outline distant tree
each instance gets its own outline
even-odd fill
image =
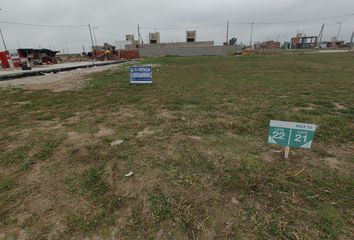
[[[230,39],[229,41],[229,45],[234,46],[235,46],[237,42],[237,38],[233,37],[235,38]]]

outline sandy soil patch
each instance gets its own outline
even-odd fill
[[[202,141],[203,139],[201,137],[197,136],[190,136],[187,138],[193,141]]]
[[[311,103],[306,107],[295,107],[294,110],[295,111],[297,112],[303,110],[311,111],[316,110],[319,106],[315,104],[311,104]]]
[[[166,120],[169,121],[173,121],[178,120],[178,116],[177,118],[173,113],[173,112],[163,109],[161,110],[157,113],[157,118],[160,119]]]
[[[284,156],[284,150],[278,149],[275,149],[268,151],[262,154],[260,157],[263,161],[271,163],[274,162],[281,161],[285,161]]]
[[[345,110],[348,109],[344,106],[338,103],[335,103],[335,106],[337,110]]]
[[[139,138],[143,138],[147,136],[150,136],[154,134],[154,131],[153,131],[148,128],[144,129],[144,130],[139,132],[137,136]]]
[[[131,119],[139,118],[143,118],[145,114],[143,111],[137,109],[133,106],[121,106],[118,111],[109,113],[110,118],[114,119],[114,121],[125,121]],[[105,112],[104,114],[106,114]]]
[[[107,128],[103,127],[100,127],[100,131],[99,129],[98,133],[95,134],[96,137],[103,137],[112,135],[116,132],[112,129]]]
[[[88,144],[93,142],[93,140],[90,135],[91,134],[84,133],[72,132],[68,132],[68,138],[65,142],[66,144],[73,145],[79,147],[85,146]]]

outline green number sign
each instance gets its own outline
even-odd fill
[[[273,119],[270,123],[268,142],[271,144],[276,144],[288,147],[301,148],[311,148],[315,133],[316,129],[316,125],[310,124],[297,123],[278,121],[273,121]]]

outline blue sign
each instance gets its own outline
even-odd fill
[[[150,66],[133,66],[131,67],[130,68],[130,83],[133,84],[152,84],[152,67]]]

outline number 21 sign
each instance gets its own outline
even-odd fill
[[[310,124],[296,123],[290,122],[276,121],[272,120],[270,123],[268,142],[271,144],[276,144],[281,145],[287,147],[301,148],[305,148],[310,149],[313,141],[316,129],[316,125]]]

